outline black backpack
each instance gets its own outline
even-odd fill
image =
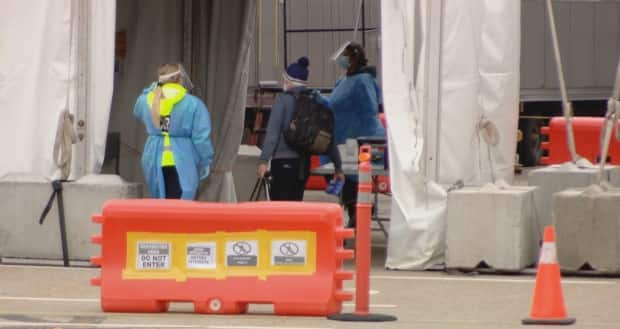
[[[334,119],[333,113],[330,109],[319,102],[310,90],[298,93],[291,93],[295,98],[295,109],[289,124],[283,131],[283,135],[286,142],[290,147],[303,154],[318,155],[327,154],[333,141]]]

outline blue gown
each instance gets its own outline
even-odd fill
[[[328,99],[328,103],[334,114],[335,120],[335,140],[336,144],[344,144],[348,138],[385,136],[385,131],[378,117],[378,109],[381,98],[378,86],[373,76],[368,73],[360,73],[343,77],[337,82],[333,91]]]
[[[182,192],[181,198],[187,200],[193,200],[196,195],[200,180],[208,176],[214,152],[210,138],[211,124],[207,108],[200,99],[187,93],[179,102],[175,104],[170,116],[169,134],[171,138],[171,146]],[[154,127],[151,117],[151,110],[147,100],[148,93],[155,88],[157,84],[153,84],[138,97],[134,109],[134,116],[142,121],[146,128],[148,136],[144,148],[141,161],[143,171],[150,195],[154,198],[165,198],[165,185],[161,165],[164,139],[160,129]]]
[[[350,76],[346,76],[337,81],[335,86],[329,98],[321,96],[322,101],[333,111],[335,123],[334,132],[334,142],[337,144],[345,144],[347,139],[355,139],[359,137],[385,137],[385,131],[378,117],[378,112],[379,104],[382,102],[380,90],[373,75],[369,73],[359,73]],[[323,164],[330,162],[329,158],[325,156],[321,156],[320,163]]]

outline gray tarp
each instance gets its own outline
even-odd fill
[[[201,59],[207,58],[206,97],[209,101],[209,107],[217,109],[211,112],[212,126],[212,140],[216,151],[209,178],[202,184],[198,198],[207,201],[236,202],[232,170],[242,138],[249,70],[250,50],[256,13],[256,1],[236,0],[234,1],[210,1],[211,5],[207,14],[208,20],[207,35],[209,35],[206,56],[200,56]]]
[[[212,123],[212,138],[216,152],[210,178],[202,184],[199,199],[212,201],[235,202],[235,196],[231,170],[242,136],[245,101],[247,89],[249,54],[256,10],[255,1],[233,0],[117,0],[117,31],[125,31],[127,36],[127,56],[116,63],[119,71],[115,75],[114,96],[109,131],[121,133],[120,175],[131,181],[143,181],[140,165],[141,152],[146,136],[142,124],[133,118],[132,111],[136,96],[155,79],[158,64],[168,62],[182,62],[188,69],[195,85],[194,93],[204,100],[210,112]]]

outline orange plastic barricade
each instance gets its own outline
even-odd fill
[[[305,190],[325,190],[327,187],[327,183],[323,175],[311,175],[308,179],[305,186]],[[320,157],[315,155],[311,157],[311,170],[316,168],[320,166]]]
[[[593,163],[597,163],[600,151],[600,135],[604,119],[600,117],[575,117],[571,119],[573,126],[577,154]],[[566,137],[566,123],[564,117],[555,117],[550,120],[548,127],[541,128],[541,134],[547,135],[547,141],[542,143],[541,148],[547,151],[547,156],[541,158],[541,163],[546,165],[563,163],[571,160]],[[613,137],[610,142],[608,163],[616,164],[620,164],[620,143]]]
[[[342,212],[337,204],[284,202],[260,202],[236,204],[204,203],[175,200],[114,200],[105,204],[101,215],[93,215],[93,221],[102,225],[102,235],[92,237],[91,242],[101,244],[102,256],[92,258],[91,262],[101,266],[101,277],[90,280],[93,285],[101,286],[101,308],[108,312],[167,312],[169,302],[192,302],[197,313],[237,314],[246,312],[249,304],[273,304],[275,315],[327,315],[341,312],[342,301],[352,300],[352,294],[343,290],[343,281],[352,279],[354,273],[343,270],[343,260],[353,258],[353,252],[342,248],[343,240],[353,236],[353,230],[342,228]]]

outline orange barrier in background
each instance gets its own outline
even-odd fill
[[[307,190],[325,190],[328,185],[323,175],[310,175],[306,183],[305,188]],[[311,170],[320,167],[320,157],[315,155],[311,157]]]
[[[597,163],[600,151],[600,135],[604,119],[601,117],[573,117],[571,120],[574,132],[576,149],[578,155],[587,159],[593,163]],[[547,156],[541,158],[541,164],[547,165],[567,162],[571,160],[566,137],[566,123],[564,117],[555,117],[550,120],[548,127],[541,128],[541,134],[547,136],[547,141],[541,144],[541,148],[547,151]],[[616,139],[612,137],[610,144],[608,155],[612,164],[620,164],[620,144]]]
[[[306,183],[305,188],[307,190],[325,190],[328,185],[323,175],[311,175]],[[374,188],[380,193],[391,193],[390,180],[389,176],[378,175],[374,179]],[[320,156],[311,156],[311,170],[320,167]],[[387,129],[387,120],[384,113],[379,113],[378,116],[379,119],[384,128]],[[383,161],[387,162],[387,152]]]
[[[352,294],[343,290],[343,280],[351,280],[354,274],[343,270],[343,260],[353,258],[353,251],[342,249],[343,240],[353,236],[353,230],[342,228],[342,210],[337,204],[284,202],[260,202],[236,204],[206,203],[175,200],[114,200],[105,204],[101,215],[93,215],[93,221],[102,225],[102,236],[92,236],[91,242],[101,244],[103,256],[91,258],[91,262],[101,266],[101,277],[92,279],[91,284],[101,286],[101,308],[108,312],[167,312],[169,302],[192,302],[197,313],[237,314],[246,312],[249,304],[273,304],[275,315],[327,315],[341,312],[342,301],[352,300]]]

